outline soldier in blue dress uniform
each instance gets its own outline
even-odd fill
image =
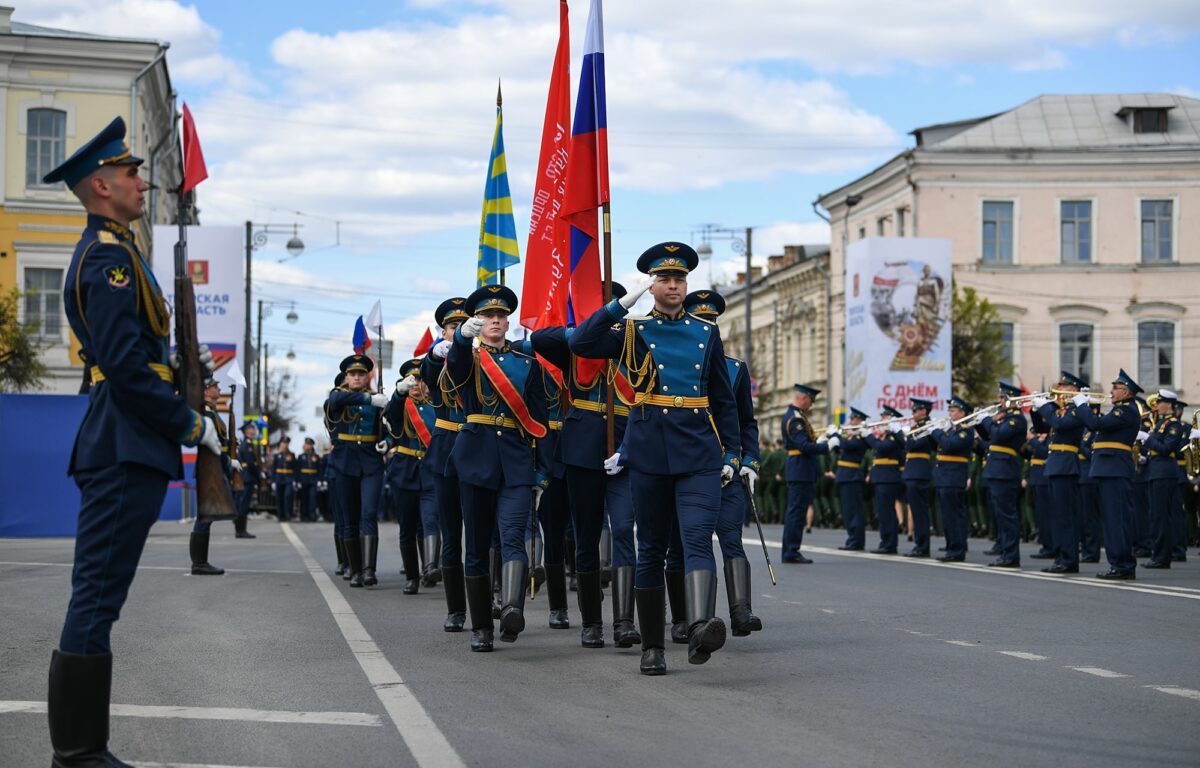
[[[194,522],[193,529],[189,538],[189,552],[192,575],[224,575],[224,570],[211,564],[208,558],[212,521],[200,520],[198,516]],[[210,375],[204,383],[204,416],[212,420],[217,430],[221,451],[222,468],[227,480],[232,476],[233,464],[228,455],[229,442],[227,428],[216,407],[220,392],[218,383]]]
[[[857,429],[842,436],[834,425],[827,432],[829,448],[838,450],[835,478],[840,507],[847,534],[846,542],[837,549],[845,551],[864,551],[865,545],[866,519],[863,502],[865,474],[863,464],[869,446]],[[856,428],[867,420],[867,414],[852,406],[849,410],[849,425]]]
[[[1080,465],[1080,450],[1085,430],[1083,422],[1076,414],[1074,404],[1044,400],[1034,400],[1034,411],[1052,429],[1044,472],[1052,502],[1043,522],[1051,529],[1057,552],[1055,562],[1042,570],[1048,573],[1063,574],[1078,573],[1080,536],[1081,494],[1079,485]],[[1064,370],[1056,387],[1060,390],[1078,392],[1088,386],[1086,381]]]
[[[406,580],[403,595],[417,594],[423,579],[426,586],[433,586],[432,573],[437,571],[440,552],[440,541],[435,480],[432,469],[424,460],[436,423],[436,412],[429,400],[427,387],[418,376],[422,360],[418,358],[407,361],[399,369],[400,378],[385,412],[386,439],[389,447],[385,476],[399,527],[399,546]],[[425,568],[421,568],[418,542],[424,549]]]
[[[1026,482],[1026,498],[1030,515],[1026,519],[1031,536],[1036,528],[1036,538],[1040,546],[1038,551],[1030,555],[1031,559],[1056,559],[1056,550],[1053,543],[1048,521],[1050,498],[1049,484],[1044,471],[1049,452],[1049,428],[1034,409],[1030,416],[1030,434],[1022,453],[1028,460],[1029,464]]]
[[[906,449],[905,463],[902,473],[905,489],[905,497],[911,513],[914,548],[905,555],[911,557],[928,557],[930,553],[930,490],[932,478],[932,459],[936,444],[931,435],[913,439],[905,433]],[[910,402],[915,428],[927,424],[933,403],[926,400],[911,397]]]
[[[333,532],[338,564],[334,574],[346,580],[350,579],[349,559],[344,540],[345,518],[337,494],[336,472],[333,465],[331,452],[325,456],[324,474],[326,486],[326,493],[331,509],[333,520]],[[323,424],[332,445],[336,440],[337,427],[330,419],[329,399],[328,395],[323,404]],[[341,388],[345,380],[345,373],[339,372],[335,377],[333,384],[334,391]]]
[[[461,323],[468,318],[465,297],[452,297],[442,301],[435,310],[434,316],[442,337],[430,349],[422,361],[419,373],[428,390],[435,413],[435,424],[424,460],[434,479],[441,545],[439,561],[447,612],[443,627],[445,632],[460,632],[464,629],[467,608],[462,550],[463,516],[457,475],[452,458],[454,446],[465,419],[461,401],[453,392],[453,386],[445,375],[445,360],[452,343],[453,335]]]
[[[1172,504],[1173,515],[1172,530],[1172,562],[1186,562],[1187,544],[1187,502],[1190,483],[1188,476],[1188,461],[1181,449],[1177,463],[1178,482],[1176,488],[1176,497]],[[1186,410],[1189,406],[1186,402],[1177,399],[1174,406],[1174,416],[1182,422],[1188,434],[1188,445],[1193,440],[1200,440],[1200,429],[1190,428],[1183,418]]]
[[[1130,496],[1134,474],[1133,445],[1140,430],[1141,417],[1133,398],[1143,390],[1121,369],[1110,390],[1113,406],[1106,415],[1100,416],[1089,407],[1089,398],[1085,393],[1074,397],[1075,413],[1095,435],[1089,475],[1096,480],[1101,514],[1105,553],[1110,569],[1096,575],[1104,580],[1135,580],[1137,563],[1132,551],[1133,531]]]
[[[571,350],[582,357],[617,360],[629,376],[635,395],[621,453],[610,461],[627,464],[637,520],[638,550],[634,597],[642,634],[641,673],[656,676],[666,673],[664,642],[664,567],[673,518],[679,526],[684,556],[690,663],[703,664],[725,644],[726,624],[715,616],[716,572],[711,541],[719,514],[722,482],[733,482],[741,467],[737,410],[717,326],[683,311],[687,290],[687,275],[700,261],[690,245],[668,241],[648,248],[638,259],[638,269],[651,277],[639,289],[607,304],[582,323],[570,340]],[[627,318],[629,310],[648,289],[656,303],[648,317]]]
[[[1146,451],[1139,445],[1135,467],[1135,474],[1131,488],[1131,517],[1133,528],[1133,545],[1132,549],[1134,557],[1149,557],[1151,552],[1150,513],[1150,485],[1149,458]],[[1141,427],[1139,431],[1149,433],[1153,429],[1155,416],[1146,400],[1140,396],[1136,396],[1134,400],[1141,418]],[[1140,437],[1136,442],[1141,443]]]
[[[752,611],[751,569],[742,544],[742,529],[748,513],[747,493],[753,494],[761,466],[761,455],[757,422],[754,411],[749,369],[741,359],[726,355],[725,360],[737,407],[737,418],[740,430],[741,474],[745,482],[728,482],[722,489],[721,509],[717,520],[716,533],[723,557],[727,599],[730,611],[730,630],[734,636],[745,636],[762,629],[762,621]],[[721,295],[711,289],[689,293],[684,300],[684,311],[697,317],[714,322],[725,311],[726,303]]]
[[[1020,407],[1002,407],[991,419],[980,422],[976,429],[988,440],[987,462],[982,477],[988,485],[988,491],[997,526],[997,559],[988,564],[993,567],[1020,568],[1020,526],[1019,505],[1022,468],[1021,453],[1028,436],[1028,423]],[[1022,394],[1022,389],[1000,381],[1001,405]]]
[[[317,518],[317,484],[320,471],[320,460],[315,451],[315,441],[310,437],[305,437],[303,451],[294,461],[295,476],[299,486],[298,490],[300,501],[300,521],[305,522],[315,522]]]
[[[888,419],[894,423],[876,429],[875,433],[865,435],[864,439],[873,454],[869,480],[874,490],[874,507],[880,534],[880,542],[871,554],[897,555],[899,526],[896,514],[896,504],[902,491],[901,466],[904,459],[905,445],[903,432],[899,422],[904,417],[899,411],[889,406],[884,406],[881,412],[881,419]]]
[[[809,420],[809,412],[820,390],[799,383],[794,385],[793,402],[784,413],[781,423],[781,431],[788,458],[786,463],[787,501],[782,539],[781,562],[807,564],[813,562],[800,552],[808,507],[813,503],[819,467],[818,456],[827,455],[829,451],[825,436],[817,437]]]
[[[373,361],[365,355],[355,354],[344,358],[339,367],[345,377],[343,385],[331,392],[328,402],[327,418],[334,427],[333,451],[330,458],[335,470],[338,496],[344,518],[343,545],[347,555],[350,587],[372,586],[377,583],[376,571],[378,547],[378,505],[381,494],[384,467],[381,452],[386,452],[386,442],[382,440],[382,412],[389,400],[389,395],[369,391],[370,375],[374,367]]]
[[[461,399],[467,416],[451,455],[458,475],[467,545],[465,563],[467,600],[472,620],[471,651],[492,651],[494,630],[488,569],[488,551],[498,526],[502,561],[500,579],[500,641],[513,643],[526,625],[523,612],[529,565],[525,547],[525,534],[531,514],[548,480],[535,470],[534,442],[547,435],[545,394],[541,385],[541,367],[536,359],[513,350],[506,339],[510,315],[517,307],[517,295],[506,286],[490,285],[479,288],[466,298],[466,311],[472,315],[457,328],[446,359],[446,369],[453,393]],[[477,351],[472,345],[475,338],[480,339]]]
[[[966,503],[966,493],[970,463],[975,441],[973,431],[963,426],[955,426],[953,422],[962,420],[973,410],[970,404],[956,395],[949,400],[948,407],[949,419],[944,420],[930,434],[937,447],[937,461],[934,472],[934,483],[937,490],[946,541],[945,554],[937,558],[940,562],[963,562],[967,551],[968,529]]]
[[[271,468],[271,474],[275,492],[276,514],[279,522],[285,522],[290,520],[294,506],[295,480],[295,456],[290,450],[290,437],[282,435],[273,452]]]
[[[235,538],[257,538],[247,531],[247,522],[252,502],[257,493],[261,482],[261,471],[257,449],[254,444],[258,436],[257,426],[252,422],[247,422],[239,428],[243,436],[238,445],[237,452],[237,460],[242,474],[243,489],[238,498],[238,515],[235,521]]]
[[[1080,563],[1098,563],[1101,549],[1101,517],[1098,490],[1098,481],[1092,477],[1090,471],[1095,433],[1087,429],[1084,434],[1080,444],[1079,467],[1080,512],[1078,526],[1080,533]],[[1100,404],[1090,404],[1089,408],[1095,415],[1100,416]],[[1079,408],[1072,402],[1072,408]]]
[[[76,436],[68,470],[81,491],[71,596],[59,642],[50,662],[47,708],[54,766],[128,766],[108,752],[108,721],[112,671],[110,632],[128,595],[149,530],[159,515],[169,481],[183,477],[180,446],[201,446],[217,455],[221,452],[216,423],[190,408],[176,392],[169,354],[170,312],[150,268],[139,251],[130,223],[143,215],[143,194],[148,187],[137,173],[142,160],[130,154],[120,116],[43,178],[44,184],[65,183],[87,210],[87,222],[65,275],[64,308],[88,372],[88,407]],[[201,360],[212,374],[211,354]]]
[[[1143,437],[1143,447],[1148,457],[1147,469],[1150,483],[1150,533],[1151,543],[1150,558],[1141,567],[1152,569],[1170,569],[1173,549],[1174,506],[1179,500],[1178,489],[1178,460],[1182,449],[1187,442],[1189,432],[1175,414],[1176,393],[1170,390],[1160,389],[1155,407],[1157,419],[1152,430]]]

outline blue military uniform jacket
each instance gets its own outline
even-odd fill
[[[1080,444],[1079,461],[1079,485],[1093,485],[1097,483],[1091,476],[1090,471],[1095,433],[1089,431],[1085,432]]]
[[[1075,413],[1073,405],[1060,410],[1056,403],[1045,403],[1037,412],[1052,430],[1045,469],[1046,477],[1065,476],[1077,476],[1079,472],[1079,449],[1085,429],[1083,423]]]
[[[984,419],[977,427],[988,440],[988,452],[982,477],[986,480],[1022,480],[1022,463],[1021,452],[1028,436],[1028,423],[1023,413],[1019,410],[1004,412],[1003,418],[998,422],[991,419]]]
[[[333,428],[331,460],[335,470],[340,474],[355,477],[371,476],[383,473],[383,459],[374,446],[382,439],[381,411],[371,403],[371,393],[366,391],[355,391],[344,387],[333,390],[329,396],[326,418]]]
[[[741,465],[750,467],[756,474],[760,472],[761,458],[758,427],[754,409],[749,371],[741,360],[726,355],[727,370],[732,385],[737,406],[737,416],[740,427]]]
[[[789,405],[782,418],[781,431],[787,455],[785,478],[786,482],[808,482],[815,483],[819,472],[819,463],[816,457],[828,454],[829,448],[826,442],[817,442],[815,434],[805,413],[793,405]]]
[[[933,474],[932,467],[933,453],[937,446],[931,435],[927,435],[920,438],[905,437],[906,453],[902,477],[905,482],[915,482],[928,484],[932,479]],[[917,424],[918,427],[928,422],[924,421]]]
[[[1036,435],[1028,441],[1024,449],[1030,460],[1028,483],[1030,487],[1044,486],[1048,484],[1045,475],[1045,467],[1049,451],[1049,442],[1045,438]]]
[[[569,340],[576,329],[557,326],[534,331],[530,339],[533,350],[562,371],[571,396],[571,404],[564,418],[557,454],[559,461],[565,465],[601,470],[607,454],[607,428],[606,401],[608,384],[603,370],[596,374],[588,384],[581,380],[579,358],[570,351]],[[614,446],[620,446],[628,424],[629,406],[614,399]]]
[[[286,453],[281,453],[277,452],[273,455],[271,468],[272,480],[275,483],[293,482],[297,479],[295,476],[295,455],[289,451]]]
[[[432,469],[425,467],[427,447],[421,436],[420,431],[408,412],[406,403],[412,398],[394,392],[384,413],[387,430],[386,440],[391,447],[385,470],[389,484],[403,490],[418,491],[422,489],[423,484],[431,484],[433,479],[422,476]],[[436,427],[436,410],[429,400],[418,401],[413,399],[414,407],[423,428],[432,441],[433,431]]]
[[[617,360],[628,372],[637,394],[623,440],[623,459],[640,472],[648,474],[679,475],[718,470],[726,463],[736,470],[740,465],[741,446],[736,404],[726,365],[719,330],[714,323],[684,312],[673,318],[654,310],[650,316],[626,319],[627,310],[615,299],[583,322],[569,340],[570,350],[582,357]]]
[[[318,480],[320,473],[320,460],[318,455],[314,452],[310,453],[306,451],[297,456],[294,463],[297,479],[302,485],[307,486],[313,485]]]
[[[934,472],[934,483],[936,488],[954,488],[962,490],[966,489],[970,468],[970,458],[975,442],[974,434],[967,428],[960,427],[945,431],[938,429],[933,430],[931,436],[937,446],[937,461]]]
[[[886,432],[881,438],[871,434],[864,435],[864,439],[874,453],[869,479],[872,484],[901,483],[901,463],[905,457],[905,446],[903,438],[896,433]]]
[[[75,249],[65,280],[64,305],[68,321],[81,345],[81,353],[90,374],[89,403],[73,446],[68,474],[128,462],[151,467],[175,479],[182,476],[180,445],[196,446],[203,433],[203,420],[176,392],[169,361],[169,312],[149,266],[140,255],[132,231],[104,217],[89,213],[85,229]]]
[[[1128,400],[1114,405],[1106,415],[1098,416],[1086,404],[1075,408],[1075,412],[1087,427],[1095,433],[1091,460],[1090,476],[1094,478],[1111,477],[1122,477],[1132,480],[1135,475],[1132,446],[1140,429],[1141,419],[1135,402]]]
[[[471,340],[463,336],[460,329],[455,331],[453,344],[447,357],[446,370],[455,395],[461,398],[467,418],[453,447],[452,458],[460,481],[486,488],[540,484],[545,480],[536,476],[533,440],[539,437],[520,428],[513,408],[522,404],[532,422],[544,430],[547,419],[545,397],[541,382],[541,367],[535,358],[513,350],[507,343],[490,354],[514,389],[519,402],[511,406],[502,398],[482,369],[479,356],[485,352],[473,350]]]
[[[251,443],[244,439],[239,442],[237,450],[238,461],[242,466],[242,477],[246,488],[253,489],[258,487],[260,480],[260,471],[257,451]]]
[[[836,472],[835,479],[836,483],[862,482],[865,478],[863,463],[868,447],[866,442],[861,436],[850,436],[839,439],[839,453],[836,465]]]
[[[1177,479],[1178,471],[1178,452],[1187,442],[1189,431],[1185,429],[1179,419],[1173,416],[1168,416],[1162,418],[1150,433],[1148,438],[1143,442],[1143,449],[1149,458],[1147,470],[1150,480]]]
[[[565,477],[565,466],[561,457],[564,418],[567,408],[563,390],[545,366],[541,366],[541,391],[545,399],[547,432],[545,436],[537,440],[535,457],[538,474],[548,479],[561,479]],[[531,339],[512,342],[512,348],[521,353],[532,357],[536,354]],[[536,397],[538,390],[535,382],[532,386]]]
[[[453,448],[466,416],[459,399],[453,392],[453,387],[445,373],[446,369],[445,360],[433,357],[430,352],[421,362],[420,375],[430,393],[430,401],[434,408],[436,419],[430,443],[426,450],[425,461],[434,473],[447,477],[455,477],[457,473],[452,460]]]

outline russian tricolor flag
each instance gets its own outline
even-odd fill
[[[598,207],[610,201],[609,188],[602,7],[601,0],[591,0],[576,104],[567,172],[565,203],[563,217],[568,225],[566,232],[567,242],[559,249],[570,254],[571,286],[567,322],[573,325],[602,307],[603,293],[599,249]]]

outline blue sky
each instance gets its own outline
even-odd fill
[[[389,335],[409,351],[442,298],[473,289],[475,250],[497,77],[505,82],[505,137],[518,232],[525,232],[545,96],[557,32],[556,6],[547,0],[426,0],[352,3],[112,0],[102,9],[85,0],[43,0],[16,8],[14,19],[51,26],[171,40],[169,61],[176,86],[195,114],[211,176],[199,192],[204,224],[299,223],[308,248],[299,259],[282,261],[287,236],[275,236],[255,259],[256,297],[295,301],[301,322],[289,327],[280,311],[263,326],[273,350],[295,350],[290,366],[301,379],[301,420],[315,433],[313,412],[348,345],[354,318],[381,297]],[[702,223],[755,228],[755,252],[764,259],[787,243],[829,240],[810,204],[819,194],[844,184],[912,143],[907,133],[918,126],[1004,111],[1042,93],[1168,91],[1200,97],[1200,3],[1186,0],[1063,0],[1054,4],[1009,0],[980,4],[947,0],[919,7],[879,0],[834,5],[803,0],[699,4],[682,0],[609,1],[604,8],[616,277],[628,278],[640,250],[663,239],[692,239]],[[572,76],[576,77],[588,3],[571,2]],[[734,255],[725,242],[714,243],[718,270],[732,270]]]

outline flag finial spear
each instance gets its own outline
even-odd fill
[[[502,106],[501,82],[498,78],[497,98],[496,103],[498,108]]]

